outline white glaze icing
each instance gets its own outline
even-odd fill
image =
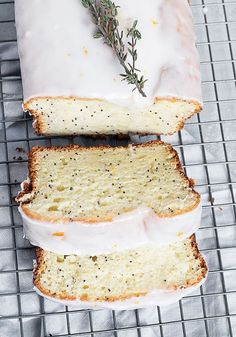
[[[155,290],[149,293],[145,296],[140,297],[136,297],[121,301],[107,302],[103,301],[97,302],[93,302],[77,300],[61,300],[44,294],[36,287],[33,288],[38,294],[48,299],[61,304],[69,306],[76,306],[82,309],[102,309],[125,310],[145,307],[158,305],[159,306],[166,306],[174,303],[179,301],[183,297],[188,295],[198,289],[206,281],[207,274],[199,283],[193,286],[183,289],[173,291],[161,290]]]
[[[131,106],[150,106],[154,101],[154,97],[176,97],[184,99],[192,99],[201,102],[201,87],[200,82],[199,59],[195,44],[195,37],[193,32],[191,11],[187,0],[150,0],[144,1],[128,0],[117,0],[116,4],[120,6],[119,13],[120,29],[126,29],[136,18],[138,22],[138,28],[142,34],[142,38],[137,45],[138,54],[137,67],[148,81],[145,85],[145,91],[148,98],[144,98],[136,91],[132,93],[132,86],[121,80],[122,68],[110,47],[104,45],[101,40],[93,38],[95,27],[90,17],[88,10],[83,7],[80,0],[49,0],[45,3],[41,0],[15,0],[15,12],[16,24],[25,102],[33,97],[42,96],[73,96],[87,98],[100,98],[118,105]]]
[[[128,249],[132,249],[145,244],[152,243],[156,245],[164,245],[187,238],[197,230],[200,224],[201,216],[201,203],[196,208],[189,212],[171,217],[158,217],[152,210],[147,207],[140,207],[135,210],[116,217],[110,222],[102,222],[91,224],[83,222],[72,221],[68,223],[58,223],[46,222],[33,219],[25,214],[20,206],[19,208],[23,221],[25,235],[33,245],[38,246],[44,249],[60,254],[71,254],[88,255],[103,254]],[[59,232],[63,232],[64,236],[54,236]]]

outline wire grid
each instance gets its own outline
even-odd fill
[[[236,211],[235,207],[236,159],[236,111],[235,68],[236,40],[236,1],[212,0],[193,0],[192,4],[198,48],[200,53],[203,84],[204,111],[187,122],[184,130],[173,136],[160,138],[173,144],[179,153],[187,174],[197,180],[197,189],[203,196],[203,221],[197,235],[200,248],[205,255],[210,269],[208,280],[200,290],[169,307],[163,308],[154,307],[129,311],[81,310],[56,304],[38,297],[32,289],[32,260],[34,256],[34,248],[23,238],[22,225],[14,199],[27,172],[27,153],[33,145],[59,145],[73,142],[88,146],[107,142],[114,145],[127,142],[113,137],[105,140],[96,140],[84,137],[52,138],[36,136],[33,131],[31,117],[23,115],[21,108],[22,100],[22,89],[14,23],[14,1],[0,1],[0,180],[0,337],[85,336],[145,337],[158,336],[162,337],[175,336],[217,337],[236,336],[236,240]],[[146,141],[157,137],[134,137],[133,141]]]

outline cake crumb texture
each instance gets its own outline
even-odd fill
[[[184,288],[197,284],[206,276],[207,268],[204,260],[200,254],[197,247],[194,235],[189,239],[159,248],[150,245],[144,246],[135,250],[128,250],[121,252],[95,256],[59,255],[37,248],[37,266],[34,272],[34,284],[44,294],[60,299],[65,299],[74,300],[79,299],[83,301],[112,301],[128,299],[128,298],[142,296],[156,289],[173,290]]]
[[[190,211],[200,203],[200,196],[193,188],[194,182],[186,177],[183,172],[176,152],[171,146],[159,141],[155,141],[144,144],[134,145],[126,147],[99,147],[85,148],[74,145],[66,147],[36,147],[32,149],[29,158],[29,182],[24,184],[24,191],[20,193],[17,200],[22,203],[22,208],[27,215],[37,219],[55,221],[63,220],[68,221],[74,220],[92,222],[110,221],[115,217],[143,206],[151,208],[159,216],[172,216]]]

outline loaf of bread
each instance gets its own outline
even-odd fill
[[[124,147],[90,147],[86,148],[75,145],[63,147],[34,147],[29,156],[29,180],[23,183],[23,190],[16,200],[21,203],[19,208],[23,218],[25,233],[31,243],[44,249],[64,254],[86,254],[105,253],[113,251],[128,249],[152,242],[158,245],[162,245],[186,238],[196,231],[200,223],[201,211],[200,196],[193,188],[194,182],[186,177],[183,172],[176,151],[169,145],[159,141],[148,142],[150,143],[131,145]]]
[[[136,307],[142,307],[150,305],[166,305],[177,301],[182,297],[193,291],[203,283],[206,277],[207,271],[207,266],[197,247],[194,236],[190,238],[170,245],[159,248],[155,246],[149,245],[144,246],[135,250],[127,250],[122,252],[103,255],[86,256],[72,255],[60,255],[40,249],[37,250],[37,260],[36,267],[34,271],[34,279],[35,289],[42,295],[68,305],[78,305],[81,307],[121,309],[128,309]]]
[[[88,9],[84,8],[80,0],[49,0],[45,1],[15,0],[15,16],[23,85],[24,107],[35,119],[34,126],[38,134],[57,135],[69,135],[76,134],[87,135],[136,133],[141,134],[171,134],[183,127],[185,120],[200,110],[202,105],[199,60],[193,31],[191,11],[187,0],[151,0],[145,1],[119,0],[118,6],[119,29],[125,32],[133,21],[137,20],[137,26],[143,36],[137,43],[137,67],[147,81],[144,88],[146,97],[142,97],[138,91],[134,89],[119,75],[124,71],[111,48],[103,43],[102,39],[94,39],[95,26],[91,19]]]

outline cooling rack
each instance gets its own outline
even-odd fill
[[[183,130],[174,136],[161,138],[173,144],[179,153],[186,173],[197,181],[197,190],[203,195],[203,216],[202,223],[197,235],[200,248],[205,256],[209,266],[209,275],[207,281],[200,290],[186,297],[177,304],[164,308],[153,307],[129,311],[83,310],[63,306],[38,297],[32,289],[32,260],[34,256],[34,249],[23,237],[22,225],[14,198],[19,190],[21,181],[26,178],[27,166],[27,152],[33,145],[59,145],[73,142],[88,146],[101,143],[120,144],[127,141],[114,138],[99,140],[82,137],[54,138],[38,137],[33,133],[31,117],[23,115],[21,108],[22,100],[22,90],[14,20],[14,2],[0,0],[0,337],[57,337],[61,336],[144,337],[158,336],[163,337],[229,337],[236,336],[236,208],[235,200],[236,168],[236,89],[235,85],[236,25],[236,1],[212,0],[192,0],[192,8],[201,62],[204,109],[202,113],[189,120]],[[137,137],[131,139],[135,142],[143,142],[157,137]]]

